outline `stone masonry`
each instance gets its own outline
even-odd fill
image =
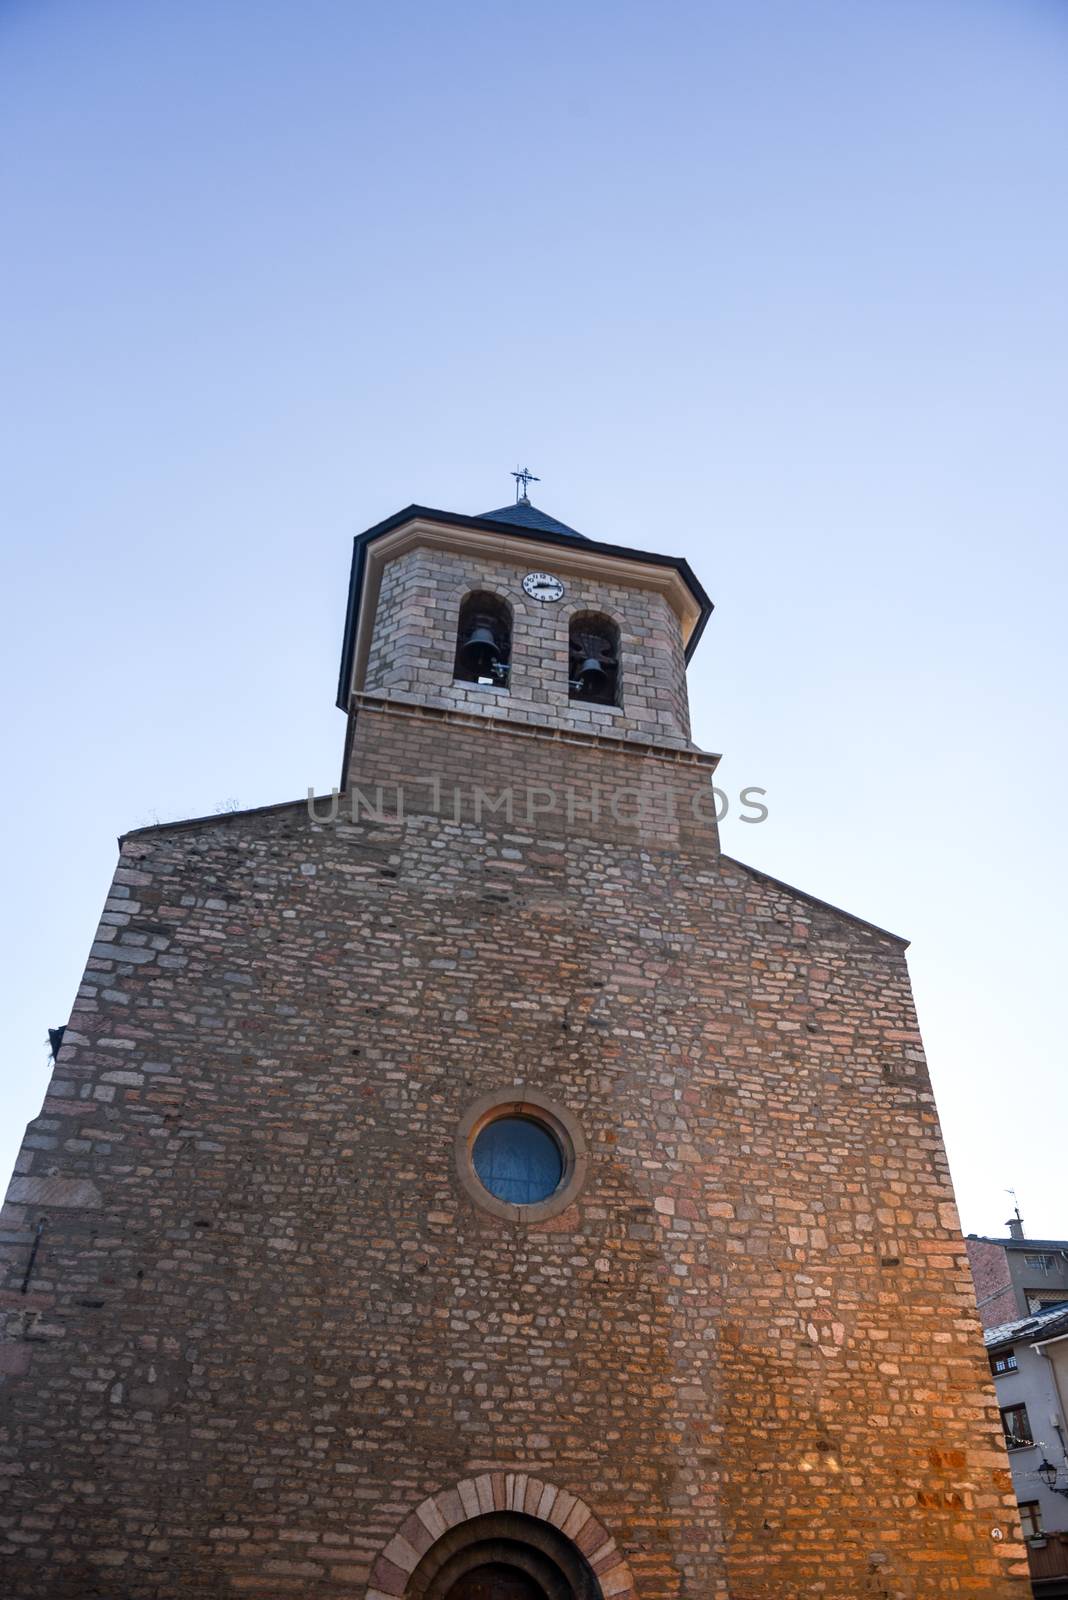
[[[408,1597],[429,1553],[473,1518],[523,1513],[580,1550],[606,1600],[923,1600],[936,1596],[1021,1597],[1027,1578],[1001,1433],[900,940],[720,854],[708,788],[715,761],[689,744],[678,624],[661,595],[589,585],[580,598],[621,617],[625,705],[617,715],[575,717],[519,618],[566,646],[566,612],[524,610],[488,528],[485,560],[416,550],[386,569],[367,670],[350,699],[349,769],[341,796],[152,828],[128,834],[41,1114],[29,1127],[3,1215],[0,1594],[22,1598]],[[503,1221],[479,1206],[457,1170],[456,1127],[479,1097],[528,1087],[552,1098],[582,1127],[589,1163],[575,1203],[543,1222]],[[515,673],[504,707],[450,682],[458,600],[474,582],[499,584],[516,610]]]
[[[980,1315],[984,1328],[1009,1322],[1022,1314],[1009,1269],[1004,1246],[992,1240],[968,1238],[966,1245]]]
[[[563,604],[548,606],[526,598],[520,585],[526,566],[498,559],[480,562],[476,574],[460,554],[416,549],[388,566],[378,604],[366,688],[396,700],[457,707],[485,716],[507,716],[507,720],[609,733],[628,738],[651,738],[682,745],[690,741],[683,652],[678,619],[663,598],[621,581],[609,586],[589,579],[571,584]],[[501,596],[513,610],[513,659],[510,688],[498,691],[453,681],[455,622],[460,603],[475,582],[480,590]],[[621,668],[627,690],[624,708],[569,702],[565,672],[570,618],[588,611],[609,613],[624,624]]]

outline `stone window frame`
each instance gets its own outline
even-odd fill
[[[542,1092],[524,1084],[488,1092],[478,1098],[465,1112],[456,1130],[455,1151],[457,1174],[462,1188],[477,1206],[502,1220],[531,1224],[543,1221],[559,1214],[574,1203],[586,1182],[589,1158],[585,1137],[577,1118],[558,1102]],[[531,1204],[519,1204],[499,1199],[487,1190],[478,1177],[473,1164],[473,1148],[478,1135],[492,1122],[508,1116],[526,1117],[549,1130],[559,1147],[563,1161],[563,1172],[558,1188],[544,1200]]]
[[[479,688],[494,694],[510,694],[516,626],[516,609],[511,595],[506,587],[492,580],[465,579],[463,583],[455,586],[450,600],[455,607],[454,646],[451,683],[468,689]],[[507,630],[507,676],[503,682],[495,685],[479,685],[471,680],[457,678],[455,670],[455,657],[459,642],[459,633],[466,605],[481,596],[495,602],[501,609]]]
[[[567,625],[567,659],[568,703],[570,707],[581,706],[600,711],[623,712],[625,708],[623,653],[623,623],[612,609],[602,604],[584,604],[576,600],[569,609],[566,617]],[[615,669],[614,698],[609,701],[588,701],[575,697],[571,691],[570,667],[573,637],[577,626],[587,621],[591,624],[607,624],[614,641],[616,656]]]

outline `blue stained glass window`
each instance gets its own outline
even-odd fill
[[[472,1153],[475,1172],[486,1189],[498,1199],[514,1204],[534,1204],[546,1199],[558,1188],[563,1175],[563,1158],[556,1140],[543,1125],[529,1118],[515,1116],[500,1118],[488,1124],[476,1138]]]

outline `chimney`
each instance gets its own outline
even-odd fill
[[[1013,1217],[1009,1219],[1006,1225],[1008,1227],[1010,1238],[1021,1242],[1024,1238],[1023,1222],[1018,1212]]]

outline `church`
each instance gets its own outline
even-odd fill
[[[531,504],[522,474],[516,503],[480,516],[410,505],[355,539],[337,694],[347,731],[336,792],[128,833],[39,1115],[29,1126],[4,1207],[0,1594],[24,1600],[224,1600],[920,1600],[1024,1595],[1028,1568],[900,937],[721,853],[712,790],[717,758],[691,742],[685,670],[713,608],[687,561],[586,537]]]

